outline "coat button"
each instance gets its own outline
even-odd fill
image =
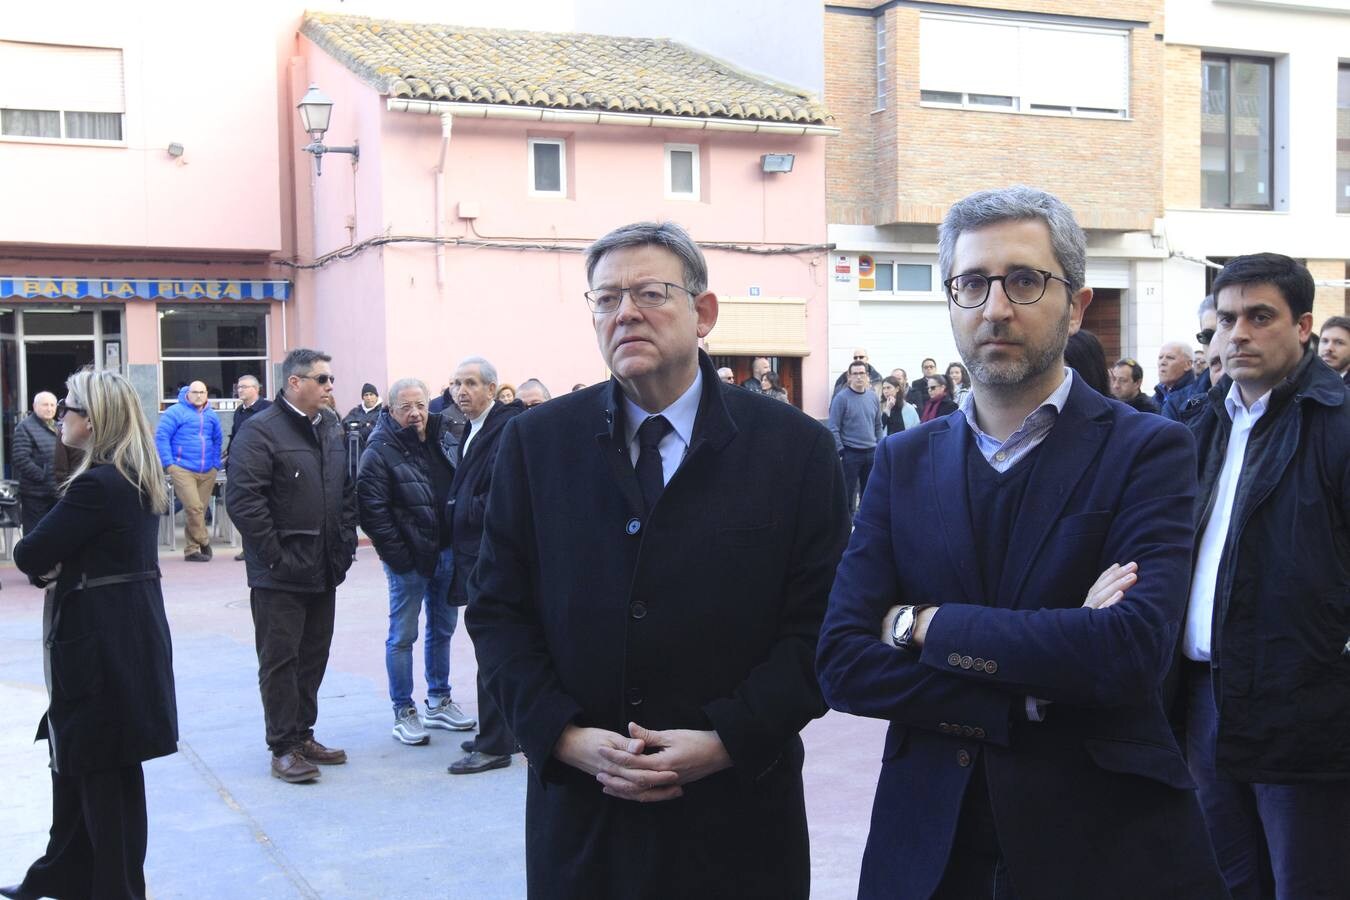
[[[961,662],[961,655],[957,653],[952,653],[947,657],[947,661],[950,666],[959,666]]]
[[[985,739],[986,733],[984,729],[980,727],[975,727],[973,736],[978,739]]]
[[[635,517],[629,520],[626,525],[626,532],[629,536],[638,534],[641,528],[641,520]]]
[[[974,727],[966,725],[968,726],[961,726],[961,731],[962,735],[966,737],[970,737],[974,736]]]
[[[964,669],[971,669],[973,665],[973,659],[969,656],[963,656],[960,660],[960,666]]]
[[[647,613],[647,606],[641,601],[636,601],[630,605],[630,613],[633,619],[638,620],[644,618]]]
[[[998,667],[996,662],[993,660],[987,660],[985,663],[985,672],[991,675],[995,673]]]
[[[964,749],[960,749],[957,753],[957,761],[959,766],[964,767],[969,767],[972,760],[970,753]]]
[[[984,672],[985,660],[982,658],[976,657],[973,662],[973,667],[976,672]]]
[[[949,724],[944,722],[939,724],[938,729],[940,733],[947,733],[951,730]]]
[[[642,691],[636,687],[632,687],[628,689],[626,696],[629,704],[635,706],[640,705],[643,701],[644,697]]]

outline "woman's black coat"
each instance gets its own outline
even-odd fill
[[[41,577],[60,563],[61,570],[54,589],[51,633],[45,636],[50,665],[50,704],[37,733],[50,741],[54,770],[70,776],[123,767],[175,752],[178,735],[171,641],[162,599],[158,566],[158,516],[144,507],[138,490],[111,465],[98,465],[81,474],[35,530],[14,547],[14,563],[27,574]]]

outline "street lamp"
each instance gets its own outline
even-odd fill
[[[337,152],[351,155],[354,167],[359,159],[359,145],[339,147],[323,144],[323,136],[329,128],[333,102],[318,89],[317,85],[311,84],[307,92],[297,106],[303,129],[311,136],[311,143],[301,149],[314,155],[316,162],[316,174],[321,176],[322,157],[326,153]]]

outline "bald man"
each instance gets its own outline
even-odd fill
[[[24,534],[28,534],[55,504],[57,490],[53,470],[55,451],[59,439],[55,416],[57,408],[57,399],[52,393],[44,391],[35,395],[32,405],[32,414],[19,423],[15,430],[13,441],[14,469],[19,481],[22,516],[21,522]]]
[[[1192,367],[1192,349],[1187,343],[1173,341],[1165,344],[1159,349],[1158,364],[1159,384],[1155,386],[1154,398],[1161,410],[1167,398],[1170,394],[1187,389],[1194,383],[1196,377]]]
[[[185,510],[185,561],[206,563],[213,555],[203,513],[213,491],[220,462],[223,431],[216,413],[209,407],[207,386],[201,381],[194,381],[180,390],[177,402],[162,413],[156,431],[156,443],[161,461],[174,486],[175,494]]]

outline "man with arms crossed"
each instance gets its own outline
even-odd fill
[[[1188,758],[1224,876],[1234,898],[1343,898],[1350,889],[1350,552],[1350,407],[1344,384],[1309,345],[1315,284],[1305,265],[1280,254],[1263,253],[1232,259],[1214,280],[1219,323],[1213,341],[1224,349],[1224,376],[1201,402],[1182,413],[1198,447],[1200,490],[1195,504],[1196,554],[1182,646]]]
[[[802,783],[801,727],[825,710],[810,664],[828,587],[848,532],[840,470],[830,432],[791,406],[723,384],[697,342],[715,326],[718,306],[700,249],[676,224],[638,223],[612,231],[589,248],[586,261],[593,326],[612,380],[551,401],[511,421],[503,432],[466,619],[484,680],[530,761],[525,829],[530,897],[807,898],[810,862]]]
[[[820,640],[818,666],[827,701],[838,710],[890,720],[860,883],[860,897],[916,898],[1218,898],[1224,895],[1191,780],[1164,711],[1161,687],[1178,638],[1190,558],[1193,446],[1182,426],[1109,403],[1064,366],[1063,350],[1092,296],[1084,285],[1085,237],[1067,206],[1044,191],[1020,187],[974,194],[951,207],[940,230],[939,253],[955,340],[974,384],[960,411],[884,441],[835,582]]]

